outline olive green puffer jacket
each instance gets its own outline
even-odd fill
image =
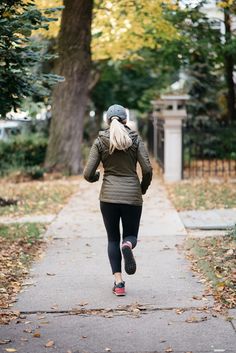
[[[98,181],[100,173],[96,170],[101,160],[104,168],[104,174],[102,186],[99,199],[104,202],[113,203],[118,203],[134,205],[142,205],[142,194],[145,194],[147,189],[151,182],[152,176],[152,169],[145,146],[143,142],[136,132],[132,131],[126,125],[126,128],[133,142],[132,146],[125,151],[116,150],[111,154],[109,154],[109,129],[100,132],[91,149],[88,161],[84,171],[84,178],[90,182]],[[136,171],[137,161],[140,165],[142,173],[142,179],[141,184]]]

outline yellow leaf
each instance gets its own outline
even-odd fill
[[[217,282],[217,287],[221,287],[219,288],[224,287],[225,287],[225,282],[219,282],[218,284]]]
[[[223,276],[221,274],[217,273],[215,274],[217,278],[222,278]]]

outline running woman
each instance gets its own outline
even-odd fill
[[[126,273],[130,275],[134,274],[136,270],[136,263],[134,258],[132,249],[136,247],[143,201],[142,194],[145,194],[151,182],[152,176],[152,170],[147,151],[142,140],[136,132],[131,130],[127,125],[127,115],[126,110],[122,105],[115,104],[109,107],[106,117],[109,128],[104,131],[100,131],[90,151],[88,161],[84,171],[84,178],[89,182],[94,182],[99,181],[100,173],[97,169],[101,161],[104,169],[103,180],[99,198],[101,211],[108,238],[108,255],[114,279],[113,293],[118,296],[123,296],[126,294],[125,289],[125,283],[122,276],[122,269],[121,264],[123,255]],[[136,171],[137,161],[140,165],[142,173],[142,180],[140,181]],[[120,227],[120,219],[122,223],[122,244],[120,244],[121,240]]]

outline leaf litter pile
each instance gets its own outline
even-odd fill
[[[10,318],[16,314],[6,309],[10,309],[15,299],[15,296],[21,288],[22,282],[28,273],[29,267],[33,260],[40,252],[43,242],[41,235],[45,230],[45,224],[25,223],[23,224],[16,224],[6,225],[0,224],[0,272],[1,270],[0,279],[0,305],[3,310],[0,319],[0,323],[7,323]]]
[[[178,211],[197,210],[204,210],[218,208],[236,208],[236,183],[232,180],[218,181],[220,180],[195,179],[197,180],[185,180],[180,182],[167,185],[168,194],[171,200]]]
[[[187,251],[187,256],[192,263],[192,268],[194,272],[199,272],[201,279],[199,280],[207,286],[206,294],[213,295],[215,302],[215,306],[219,311],[228,308],[236,308],[236,227],[234,231],[224,236],[200,238],[191,238],[187,239],[186,249]]]

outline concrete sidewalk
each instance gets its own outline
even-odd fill
[[[187,211],[179,212],[180,217],[182,221],[186,228],[190,229],[213,230],[227,230],[234,227],[236,223],[236,208],[232,209],[215,209],[209,210]]]
[[[89,184],[83,181],[79,192],[59,214],[48,229],[46,236],[51,242],[44,257],[33,266],[28,284],[18,298],[15,308],[21,311],[26,317],[17,324],[13,323],[1,328],[2,339],[12,339],[8,345],[0,346],[2,352],[11,347],[22,353],[38,353],[52,351],[60,353],[128,352],[146,353],[151,352],[190,352],[194,353],[219,352],[236,353],[236,340],[235,329],[231,323],[220,317],[212,317],[210,310],[203,309],[213,305],[212,298],[203,296],[204,288],[197,278],[188,270],[190,266],[179,247],[187,233],[177,213],[167,198],[165,190],[158,178],[154,180],[145,198],[138,246],[135,250],[138,269],[135,276],[125,276],[128,296],[120,298],[115,297],[111,291],[113,281],[106,253],[106,237],[99,209],[98,196],[100,184]],[[52,341],[51,348],[45,347],[48,341]],[[40,333],[40,337],[34,336],[35,332]]]

